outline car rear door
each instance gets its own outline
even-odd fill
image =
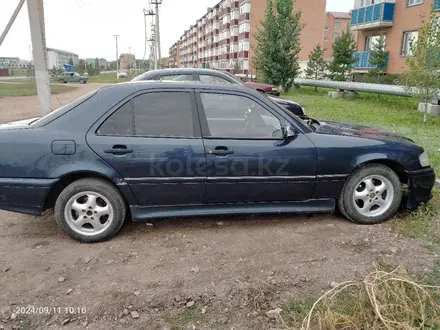
[[[87,133],[87,140],[92,149],[119,172],[136,195],[139,205],[146,206],[167,206],[176,205],[199,204],[203,202],[206,185],[206,160],[195,101],[194,92],[190,89],[183,90],[158,90],[137,94],[129,100],[126,100],[113,109],[111,115],[98,123]]]
[[[242,92],[227,92],[198,90],[197,95],[208,168],[207,188],[205,202],[209,203],[258,202],[281,201],[301,201],[310,199],[314,189],[317,170],[317,155],[315,146],[305,134],[298,133],[295,138],[289,141],[284,141],[281,129],[289,124],[286,119],[281,116],[269,105],[253,95]]]

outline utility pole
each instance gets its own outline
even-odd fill
[[[155,15],[153,11],[151,10],[149,10],[143,9],[144,17],[144,23],[145,35],[144,46],[143,65],[145,70],[146,68],[145,60],[147,48],[147,42],[151,42],[153,45],[154,41],[154,38],[148,39],[147,32],[147,16],[153,16]],[[151,53],[150,54],[150,61],[151,59]],[[151,50],[149,51],[151,52]]]
[[[3,42],[10,29],[19,13],[25,1],[26,0],[20,0],[8,23],[5,28],[5,29],[0,37],[0,47]]]
[[[44,13],[43,0],[27,0],[29,19],[31,34],[36,83],[41,112],[43,116],[51,112],[51,97],[50,82],[47,67],[47,62],[46,41],[45,36]]]
[[[116,40],[116,67],[117,75],[117,79],[119,79],[119,63],[118,46],[118,39],[119,35],[117,34],[114,35],[114,36]]]
[[[156,13],[155,11],[156,17],[156,25],[155,23],[156,29],[155,37],[156,41],[156,55],[157,53],[155,64],[155,69],[157,69],[161,58],[161,51],[160,36],[159,17],[159,5],[162,4],[162,0],[150,0],[150,4],[151,4],[155,5]]]

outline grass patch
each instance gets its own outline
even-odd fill
[[[413,211],[407,211],[398,214],[394,220],[389,223],[392,228],[406,237],[413,238],[421,238],[422,243],[435,252],[440,253],[440,191],[437,189],[433,189],[433,199],[428,203],[419,207],[419,208]],[[438,279],[440,284],[440,269]]]
[[[112,73],[102,73],[99,75],[93,76],[89,76],[88,82],[91,83],[114,83],[127,82],[131,80],[139,74],[132,74],[131,76],[130,74],[128,78],[121,78],[117,79],[116,74],[116,72]]]
[[[288,307],[289,315],[294,314],[298,317],[294,320],[283,317],[283,321],[297,329],[307,330],[312,329],[369,329],[373,330],[386,329],[440,329],[440,287],[430,284],[422,284],[423,280],[417,280],[408,274],[405,269],[401,268],[389,271],[378,268],[361,281],[350,281],[342,283],[313,302],[309,299],[292,302]],[[302,323],[297,320],[304,316]]]
[[[202,312],[201,308],[196,305],[190,308],[185,308],[173,314],[168,316],[167,319],[168,324],[170,324],[171,330],[184,330],[189,329],[190,326],[195,325],[199,323],[203,320],[205,316]]]
[[[440,118],[435,118],[428,116],[428,120],[425,124],[423,121],[423,114],[417,112],[417,101],[411,98],[393,96],[362,93],[356,99],[332,99],[327,96],[329,89],[320,89],[316,93],[313,88],[302,87],[285,95],[285,97],[299,102],[307,109],[310,116],[319,119],[323,119],[367,125],[379,128],[394,131],[399,134],[412,138],[415,142],[425,148],[430,157],[432,166],[440,176],[440,132]]]
[[[15,96],[30,96],[37,95],[36,83],[0,83],[0,97]],[[71,91],[77,87],[59,85],[55,84],[51,84],[51,94],[59,94]]]

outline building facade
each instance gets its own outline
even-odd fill
[[[380,36],[384,36],[386,40],[386,49],[388,52],[388,57],[387,72],[394,74],[403,73],[406,69],[405,59],[410,53],[410,46],[411,40],[417,41],[418,35],[418,31],[423,25],[423,19],[428,18],[433,10],[436,12],[440,10],[440,0],[355,0],[355,8],[352,13],[351,28],[357,42],[358,48],[356,55],[357,61],[354,65],[355,71],[360,72],[366,72],[374,67],[369,62],[369,60],[372,48],[375,42]]]
[[[30,65],[30,61],[24,60],[22,60],[17,57],[0,57],[0,68],[26,68]]]
[[[65,69],[64,68],[64,64],[68,65],[72,62],[74,66],[78,66],[79,58],[77,54],[67,51],[51,48],[47,48],[47,61],[48,69],[57,68]]]
[[[253,54],[253,48],[256,44],[255,35],[257,27],[264,16],[266,5],[266,0],[223,0],[212,8],[208,8],[207,13],[186,31],[175,45],[176,50],[170,49],[170,54],[175,54],[172,61],[178,67],[206,67],[228,71],[238,67],[238,73],[245,74],[255,74],[255,69],[252,62]],[[299,55],[300,62],[306,63],[309,54],[318,43],[322,43],[324,36],[325,12],[326,0],[295,0],[295,10],[302,11],[302,23],[305,24],[301,34],[301,51]]]
[[[176,42],[169,50],[169,67],[171,68],[175,68],[179,67],[180,61],[180,51],[179,42]]]
[[[325,27],[323,47],[324,49],[324,58],[329,61],[333,59],[333,44],[342,34],[342,32],[348,30],[350,25],[351,17],[351,13],[341,12],[327,12],[325,19]]]
[[[131,69],[136,69],[136,59],[134,54],[121,54],[119,57],[119,68],[122,69],[128,70]]]

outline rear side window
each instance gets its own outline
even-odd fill
[[[158,92],[142,94],[136,97],[122,106],[115,112],[102,124],[97,133],[101,135],[130,136],[171,137],[192,137],[196,136],[194,115],[191,94],[187,92]]]
[[[103,135],[130,136],[135,135],[134,124],[132,101],[129,101],[122,106],[105,121],[98,130],[98,134]]]

